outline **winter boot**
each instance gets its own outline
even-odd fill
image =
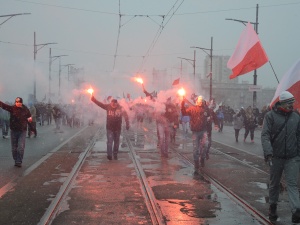
[[[277,212],[277,204],[271,204],[269,208],[269,217],[270,221],[276,221],[278,217]]]
[[[292,222],[295,223],[300,223],[300,209],[298,208],[295,213],[292,214]]]

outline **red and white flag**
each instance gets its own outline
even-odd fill
[[[174,85],[178,85],[180,81],[180,78],[179,78],[175,80],[174,80],[172,84],[174,87]]]
[[[294,95],[295,99],[294,108],[299,110],[300,108],[300,58],[284,75],[281,80],[278,86],[277,87],[275,94],[271,102],[270,106],[272,107],[279,99],[279,95],[280,95],[282,91],[288,91]]]
[[[241,75],[252,71],[260,67],[265,64],[268,60],[266,53],[261,44],[257,34],[253,28],[253,26],[248,22],[246,29],[242,33],[240,37],[239,41],[233,54],[230,58],[227,64],[227,67],[232,70],[232,74],[230,75],[230,79],[233,79]]]

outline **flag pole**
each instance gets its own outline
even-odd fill
[[[270,61],[269,62],[269,63],[272,69],[278,83],[279,85],[279,81],[276,74]]]

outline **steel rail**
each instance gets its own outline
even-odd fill
[[[153,224],[158,225],[165,225],[166,223],[164,217],[161,212],[156,202],[156,199],[153,192],[151,187],[149,185],[141,164],[138,159],[136,152],[131,144],[130,140],[128,137],[127,133],[124,135],[128,144],[130,150],[129,153],[135,167],[136,172],[140,182],[143,195],[145,199],[146,204]]]
[[[55,198],[51,203],[38,224],[39,225],[48,225],[52,223],[55,218],[57,214],[62,201],[69,192],[71,190],[73,182],[74,182],[78,174],[78,173],[82,166],[88,154],[92,149],[94,146],[98,136],[101,130],[101,126],[95,133],[95,134],[91,141],[84,151],[85,152],[81,153],[78,160],[74,166],[72,170],[63,184],[60,189]]]
[[[273,223],[268,220],[265,216],[265,215],[261,213],[249,204],[248,202],[241,198],[225,186],[221,183],[205,172],[206,171],[201,170],[201,174],[204,178],[208,180],[221,191],[224,193],[231,199],[239,205],[241,206],[249,213],[260,222],[265,225],[272,225]],[[194,165],[192,161],[181,153],[176,151],[176,153],[186,160],[187,161],[192,165]],[[258,169],[256,168],[251,168],[254,169]]]

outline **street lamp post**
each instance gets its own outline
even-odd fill
[[[0,17],[10,17],[8,18],[1,23],[0,22],[0,26],[6,22],[10,19],[16,16],[23,15],[28,15],[32,13],[17,13],[19,14],[14,14],[4,15],[0,15]]]
[[[47,45],[54,44],[58,44],[56,43],[48,43],[40,44],[36,44],[36,35],[34,31],[34,84],[33,97],[33,101],[36,102],[36,73],[35,69],[36,65],[36,58],[37,52],[45,46]]]
[[[59,58],[59,92],[58,95],[60,99],[60,93],[61,79],[61,57],[65,56],[69,56],[67,55],[61,55],[57,56],[54,56],[52,57]]]
[[[75,65],[76,64],[64,64],[66,65],[61,65],[61,68],[65,67],[68,67],[68,76],[67,78],[68,82],[68,90],[69,88],[69,79],[70,71],[70,67],[71,65]],[[63,69],[61,69],[61,70],[62,70]]]
[[[49,85],[48,89],[49,95],[48,93],[49,97],[49,101],[50,101],[51,91],[51,72],[52,62],[53,62],[58,58],[65,56],[66,56],[68,55],[63,55],[51,56],[51,47],[49,50]]]
[[[190,48],[197,48],[203,50],[210,58],[210,74],[209,72],[210,80],[209,99],[211,102],[212,98],[212,66],[213,62],[212,64],[213,60],[212,62],[213,58],[213,37],[211,37],[211,47],[210,49],[206,48],[198,47],[194,47],[194,46]],[[210,51],[210,53],[206,52],[209,51]]]
[[[194,86],[195,84],[195,77],[196,71],[195,73],[196,64],[195,66],[196,60],[196,52],[194,49],[194,59],[190,59],[186,58],[178,57],[179,59],[183,59],[189,62],[193,67],[193,71],[194,81]]]
[[[256,22],[251,22],[249,23],[253,24],[256,32],[258,35],[258,9],[259,7],[257,3],[256,8]],[[257,95],[256,91],[253,91],[253,108],[256,107],[257,103]],[[242,23],[246,26],[246,25],[248,22],[249,21],[245,21],[236,19],[226,18],[226,20],[230,20]],[[253,85],[257,85],[257,71],[255,68],[254,73],[253,77],[254,77]]]

